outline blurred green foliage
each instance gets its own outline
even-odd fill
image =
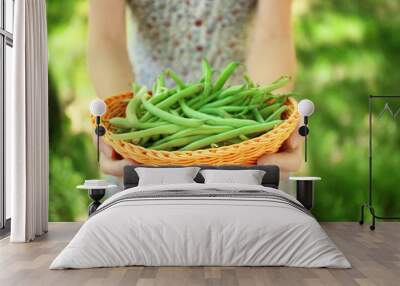
[[[49,214],[49,221],[71,221],[85,219],[89,201],[86,191],[77,190],[76,186],[82,183],[85,178],[95,178],[99,175],[93,147],[89,133],[89,116],[85,102],[85,98],[94,97],[87,75],[85,57],[87,17],[87,1],[47,1],[48,38],[49,52],[49,112],[50,167]],[[83,109],[81,121],[75,114]]]
[[[368,180],[368,95],[395,95],[399,91],[400,73],[397,69],[400,65],[400,1],[384,0],[359,0],[313,1],[294,1],[297,8],[294,26],[295,27],[296,47],[299,64],[298,77],[296,91],[315,102],[317,110],[311,119],[311,156],[309,165],[304,172],[323,177],[322,181],[317,184],[316,200],[313,212],[319,220],[359,220],[360,204],[367,200]],[[375,128],[382,131],[374,134],[374,204],[379,215],[391,216],[400,214],[400,193],[397,174],[400,167],[400,156],[398,152],[400,146],[399,117]],[[400,108],[400,100],[393,105]]]
[[[334,1],[312,0],[294,0],[294,26],[298,65],[297,92],[315,102],[317,109],[311,120],[310,161],[300,173],[322,176],[323,180],[317,183],[316,201],[313,212],[319,220],[359,220],[359,206],[367,199],[368,177],[368,94],[396,95],[400,81],[400,0],[338,0]],[[65,1],[47,0],[50,66],[50,129],[51,147],[50,196],[50,217],[51,221],[80,219],[84,217],[88,201],[85,193],[74,188],[85,179],[98,176],[94,153],[89,134],[87,104],[95,95],[90,83],[86,69],[85,53],[87,37],[87,1]],[[400,135],[398,128],[400,117],[395,121],[385,118],[387,125],[375,133],[374,178],[374,203],[380,215],[400,214],[400,194],[397,175],[400,165],[400,156],[397,151],[400,146]],[[392,104],[400,107],[400,102]]]

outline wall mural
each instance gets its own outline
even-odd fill
[[[141,5],[141,1],[129,1],[119,19],[126,17],[119,28],[94,21],[89,12],[89,1],[47,1],[49,65],[50,153],[50,179],[49,216],[51,221],[86,220],[89,201],[86,193],[74,191],[85,179],[103,177],[119,185],[123,164],[137,162],[143,164],[268,164],[280,162],[283,176],[317,176],[323,179],[317,183],[313,213],[320,221],[360,220],[360,204],[368,200],[368,94],[396,94],[398,90],[400,58],[399,49],[400,35],[398,18],[400,7],[391,0],[373,1],[303,1],[292,1],[291,24],[280,28],[291,28],[293,47],[278,47],[274,56],[265,61],[264,52],[273,48],[271,44],[254,42],[251,51],[247,43],[256,29],[246,30],[248,20],[255,15],[256,1],[227,1],[228,5],[215,6],[213,1],[196,9],[184,6],[179,0],[167,6],[161,1],[153,1],[151,5]],[[400,114],[399,105],[387,99],[374,113],[386,127],[374,129],[374,141],[379,148],[374,161],[374,180],[380,184],[380,191],[374,192],[374,206],[380,215],[387,216],[400,213],[398,183],[389,168],[398,168],[400,136],[396,129]],[[94,134],[94,127],[88,107],[94,98],[105,99],[108,109],[101,123],[108,131],[99,141],[101,171],[97,162],[97,145]],[[309,123],[307,162],[304,162],[304,138],[296,131],[301,117],[295,110],[296,102],[306,98],[314,102],[316,111]],[[295,183],[282,179],[281,189],[292,189]],[[124,28],[127,38],[120,40]],[[186,1],[195,5],[204,1]],[[165,14],[155,12],[164,8]],[[194,17],[186,17],[192,10]],[[106,11],[111,23],[111,13]]]

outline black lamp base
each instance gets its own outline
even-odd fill
[[[104,197],[106,189],[91,189],[88,191],[89,197],[94,201],[89,205],[88,210],[88,214],[89,216],[94,213],[101,204],[100,200]]]
[[[306,209],[310,210],[313,208],[313,204],[314,182],[311,180],[298,180],[297,183],[296,181],[297,185],[296,199],[303,204]]]

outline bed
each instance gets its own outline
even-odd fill
[[[205,183],[200,172],[195,178],[195,183],[142,186],[138,186],[139,178],[136,170],[137,166],[127,166],[124,171],[124,182],[125,190],[108,198],[84,224],[72,240],[50,265],[50,269],[109,267],[136,265],[153,266],[276,266],[350,268],[350,264],[343,254],[330,239],[313,216],[297,201],[291,196],[279,190],[279,169],[275,166],[223,166],[219,167],[201,166],[201,169],[245,170],[254,169],[266,171],[260,185]]]

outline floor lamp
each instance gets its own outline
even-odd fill
[[[100,99],[96,99],[90,102],[90,111],[93,116],[95,116],[96,120],[96,124],[95,133],[97,137],[97,160],[99,163],[100,157],[100,137],[105,135],[106,131],[106,129],[101,125],[101,116],[106,112],[107,108],[107,107],[104,101]]]
[[[307,138],[309,133],[308,122],[309,117],[314,113],[315,108],[314,104],[311,100],[307,99],[302,99],[298,104],[298,108],[299,112],[303,117],[303,124],[299,129],[299,134],[305,138],[304,155],[305,162],[307,162],[308,146],[307,142]]]
[[[372,196],[373,192],[372,183],[372,170],[373,172],[372,164],[373,160],[372,141],[373,132],[372,127],[372,104],[374,100],[385,99],[400,99],[400,96],[374,96],[370,95],[369,98],[369,183],[368,202],[361,206],[361,218],[359,222],[361,226],[364,222],[364,210],[365,208],[369,209],[372,217],[372,223],[370,226],[370,230],[375,230],[376,219],[391,220],[400,220],[400,217],[385,217],[376,215],[375,208],[374,210]],[[387,109],[388,103],[386,103],[384,109],[381,114]]]

